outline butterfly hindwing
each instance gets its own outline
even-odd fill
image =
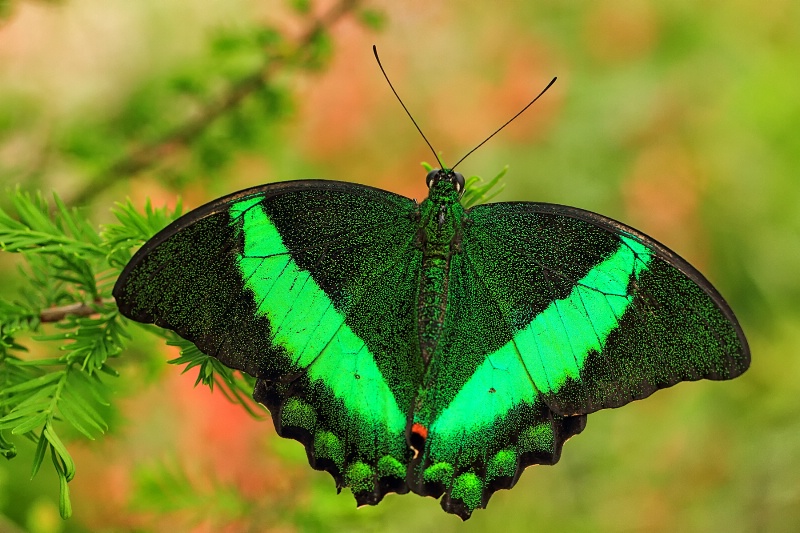
[[[279,434],[304,442],[312,467],[331,471],[339,486],[350,486],[359,503],[377,503],[387,491],[406,492],[405,475],[410,452],[405,441],[406,418],[423,367],[416,344],[414,302],[422,252],[412,244],[417,232],[414,201],[369,187],[326,181],[276,183],[237,193],[195,210],[166,228],[138,252],[121,276],[113,293],[122,312],[130,318],[172,329],[230,367],[240,369],[258,378],[254,397],[269,408]]]

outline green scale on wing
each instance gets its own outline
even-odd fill
[[[304,443],[312,467],[329,471],[339,487],[349,487],[360,504],[376,504],[388,491],[441,497],[442,508],[465,519],[487,503],[494,490],[513,487],[526,465],[557,463],[564,441],[585,429],[587,415],[599,409],[620,406],[683,380],[735,378],[749,366],[749,348],[731,309],[702,275],[667,248],[633,229],[600,215],[564,206],[530,203],[484,204],[465,210],[459,201],[464,181],[458,172],[435,170],[428,174],[429,197],[421,203],[384,191],[342,182],[302,181],[267,185],[233,194],[193,211],[167,227],[138,251],[118,280],[114,294],[123,315],[171,329],[227,365],[258,378],[253,397],[269,408],[278,434]]]

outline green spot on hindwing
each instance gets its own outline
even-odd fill
[[[281,424],[285,427],[287,426],[298,427],[313,433],[317,420],[317,416],[313,407],[305,402],[297,398],[289,398],[283,406],[281,412]]]
[[[378,476],[382,478],[386,477],[405,478],[406,474],[406,467],[398,460],[391,456],[383,456],[378,460],[377,467]]]
[[[356,461],[347,468],[344,478],[346,486],[349,486],[353,493],[368,492],[372,492],[375,487],[374,472],[370,466],[360,461]]]
[[[486,473],[487,481],[503,477],[514,477],[517,467],[517,457],[514,451],[505,449],[507,450],[501,450],[492,457],[487,464]]]
[[[526,429],[519,434],[517,447],[520,453],[527,452],[540,452],[553,453],[555,446],[555,437],[550,423],[543,423]]]
[[[455,480],[450,495],[454,499],[459,499],[463,501],[465,506],[471,510],[480,507],[482,499],[483,487],[484,489],[483,481],[475,474],[471,472],[467,472],[458,476]]]
[[[318,431],[314,437],[314,453],[316,457],[328,459],[335,463],[341,469],[344,463],[344,449],[341,441],[337,436],[330,432],[326,431]]]
[[[426,468],[423,473],[423,478],[425,482],[436,482],[444,484],[445,486],[449,486],[454,474],[454,469],[451,464],[444,462],[438,462]]]

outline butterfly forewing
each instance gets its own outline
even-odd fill
[[[377,503],[387,491],[406,492],[405,477],[410,451],[405,441],[406,416],[415,395],[423,365],[416,344],[415,299],[421,252],[412,242],[416,236],[416,204],[408,199],[368,187],[324,181],[279,183],[245,191],[208,204],[173,223],[138,252],[121,276],[114,291],[120,310],[129,317],[172,329],[227,365],[259,378],[254,397],[269,407],[279,433],[305,443],[312,466],[332,472],[339,486],[350,486],[361,503]]]

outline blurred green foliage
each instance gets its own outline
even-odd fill
[[[800,359],[794,355],[800,340],[800,134],[798,3],[745,0],[721,3],[619,1],[494,4],[279,1],[186,2],[166,1],[117,2],[0,0],[0,180],[10,191],[0,199],[3,247],[19,254],[0,254],[0,356],[2,453],[18,456],[0,466],[0,528],[35,531],[165,531],[204,526],[215,530],[382,531],[548,530],[553,531],[794,531],[800,520]],[[367,183],[419,198],[426,192],[415,162],[431,155],[385,87],[368,49],[375,38],[392,81],[437,149],[453,162],[520,108],[555,74],[560,80],[538,104],[458,167],[465,173],[488,175],[509,164],[501,200],[536,200],[574,205],[616,217],[649,233],[701,268],[732,304],[751,342],[754,366],[736,382],[684,384],[622,409],[591,415],[586,431],[568,444],[558,466],[530,468],[513,490],[500,492],[466,524],[441,512],[435,502],[411,496],[391,496],[375,508],[356,509],[348,495],[337,496],[328,474],[310,471],[300,444],[275,438],[269,421],[257,422],[250,456],[219,451],[230,466],[211,468],[204,453],[179,438],[198,407],[179,408],[166,359],[191,369],[191,379],[220,389],[247,405],[247,384],[181,344],[179,355],[140,327],[123,325],[109,300],[110,285],[133,249],[178,214],[179,209],[141,209],[149,198],[160,207],[181,192],[191,205],[262,182],[318,176]],[[42,311],[75,304],[98,313],[42,324]],[[65,483],[72,475],[72,455],[78,472],[71,483],[73,520],[52,520],[66,510]],[[226,477],[240,459],[264,486]],[[12,189],[57,191],[62,204]],[[47,454],[49,466],[30,482],[31,464],[42,465]],[[116,349],[123,333],[134,337],[124,355]],[[225,434],[235,432],[222,418],[210,421]],[[156,405],[143,415],[137,404]],[[130,202],[109,208],[128,194]]]

